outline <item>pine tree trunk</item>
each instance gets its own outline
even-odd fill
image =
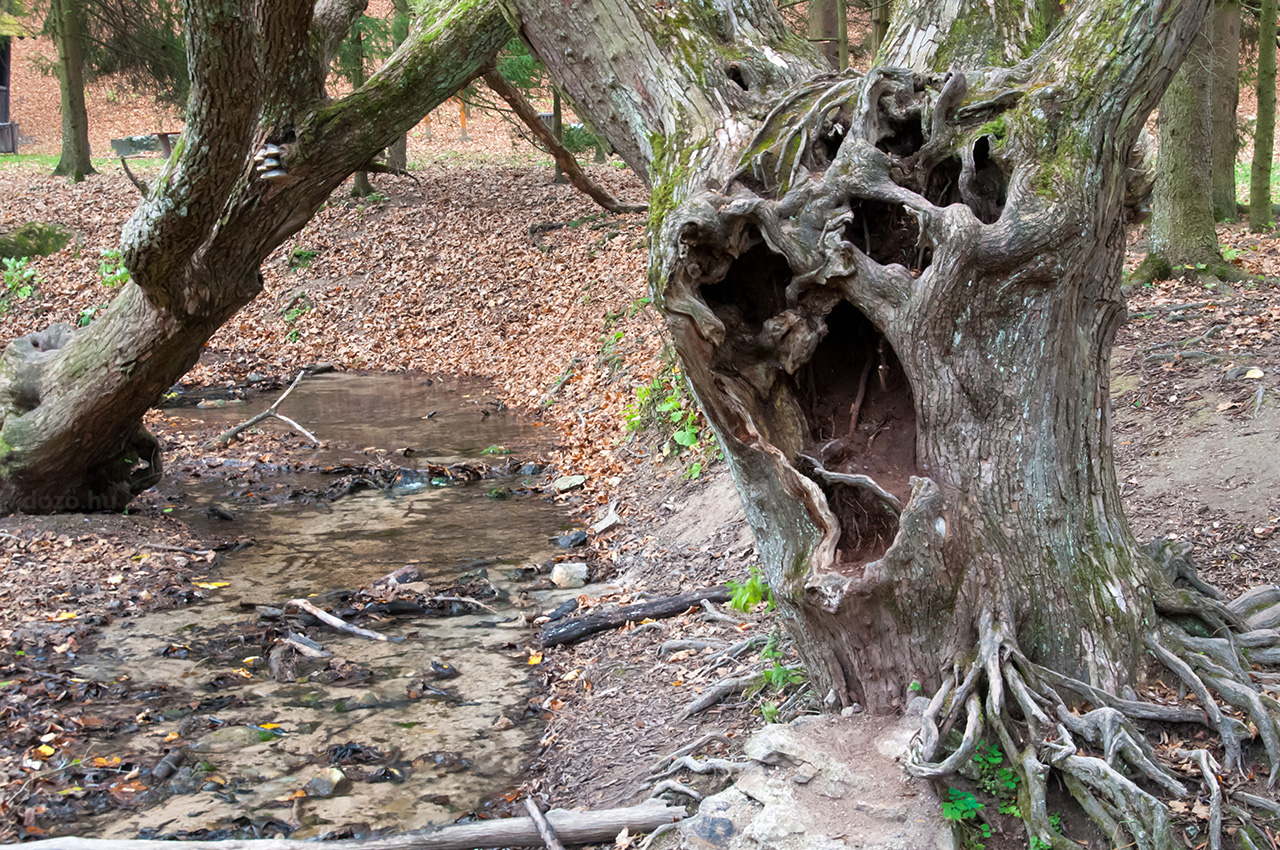
[[[86,175],[96,173],[92,166],[88,133],[88,122],[84,91],[84,74],[82,48],[84,29],[80,0],[53,0],[50,11],[53,34],[58,54],[57,73],[61,97],[62,129],[62,146],[60,159],[54,170],[54,175],[67,176],[74,182],[81,182]]]
[[[1212,85],[1211,103],[1212,115],[1212,180],[1213,214],[1216,221],[1235,221],[1238,216],[1235,169],[1238,155],[1237,120],[1240,81],[1239,76],[1241,11],[1238,0],[1220,0],[1214,6]]]
[[[1266,232],[1272,225],[1272,202],[1271,181],[1276,115],[1276,60],[1277,0],[1261,0],[1259,35],[1259,56],[1257,84],[1257,117],[1251,173],[1249,218],[1251,232]]]
[[[131,279],[101,317],[83,329],[62,325],[13,341],[0,358],[0,512],[120,509],[159,475],[160,458],[154,441],[141,426],[142,415],[195,363],[206,340],[261,289],[260,262],[306,223],[332,191],[375,154],[479,74],[511,36],[510,27],[492,1],[457,8],[447,1],[427,10],[440,26],[418,30],[363,88],[333,103],[323,89],[332,51],[364,3],[326,3],[314,14],[312,0],[189,0],[185,27],[193,71],[193,86],[181,147],[124,229],[121,248]],[[253,153],[270,144],[277,168],[256,165]]]

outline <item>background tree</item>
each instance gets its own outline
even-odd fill
[[[1221,280],[1241,280],[1242,273],[1222,258],[1218,243],[1214,205],[1212,69],[1215,65],[1213,15],[1207,15],[1186,59],[1161,101],[1157,123],[1159,140],[1147,257],[1133,275],[1137,283],[1169,278],[1177,274],[1212,277]]]
[[[392,27],[380,20],[362,13],[352,25],[339,47],[333,63],[336,72],[354,88],[362,87],[367,79],[367,62],[390,54],[392,42]],[[367,197],[375,191],[368,178],[368,170],[360,169],[353,176],[352,196],[360,198]]]
[[[403,44],[409,33],[412,11],[408,0],[393,0],[394,13],[391,28],[392,48],[397,49]],[[407,150],[408,133],[398,137],[387,150],[387,164],[389,168],[398,171],[407,171],[408,167]]]
[[[84,96],[85,75],[84,60],[85,21],[83,11],[83,0],[51,0],[49,14],[46,21],[46,32],[53,37],[58,56],[55,70],[58,79],[61,98],[62,130],[62,146],[60,158],[53,173],[67,177],[76,183],[82,181],[86,175],[94,173],[88,137],[88,120]]]
[[[1214,6],[1212,29],[1211,108],[1212,113],[1211,146],[1212,196],[1213,216],[1216,221],[1235,221],[1238,217],[1236,185],[1236,165],[1239,153],[1237,119],[1240,83],[1241,11],[1239,0],[1218,0]]]
[[[1257,81],[1257,116],[1251,172],[1249,217],[1251,232],[1264,232],[1272,227],[1271,175],[1273,164],[1276,93],[1276,58],[1277,0],[1262,0],[1261,5],[1258,42],[1259,46]]]
[[[177,107],[185,106],[189,92],[189,78],[180,4],[174,0],[81,0],[85,26],[84,53],[86,77],[90,81],[113,75],[118,76],[137,89],[155,92],[158,101]]]

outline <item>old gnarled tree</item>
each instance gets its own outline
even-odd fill
[[[921,776],[943,777],[968,761],[982,738],[999,742],[1021,777],[1019,805],[1031,838],[1059,849],[1078,846],[1052,829],[1045,798],[1056,776],[1115,846],[1179,847],[1164,799],[1205,792],[1211,840],[1266,847],[1254,815],[1272,805],[1235,787],[1257,759],[1272,790],[1280,773],[1280,704],[1262,686],[1277,681],[1254,667],[1280,662],[1280,637],[1253,610],[1280,603],[1280,588],[1226,603],[1197,581],[1179,551],[1144,552],[1122,514],[1110,443],[1107,359],[1125,308],[1119,287],[1126,211],[1146,176],[1131,160],[1135,142],[1201,23],[1209,0],[1077,0],[1060,22],[1040,17],[1053,3],[899,1],[875,71],[833,75],[810,45],[788,31],[769,0],[579,0],[571,5],[505,0],[504,13],[551,69],[582,114],[651,186],[651,283],[692,385],[724,447],[784,616],[826,703],[892,711],[907,702],[913,680],[933,694],[908,769]],[[230,30],[225,5],[190,0],[196,83],[187,141],[125,232],[131,285],[90,329],[19,340],[0,362],[0,503],[51,509],[91,497],[116,506],[153,476],[154,445],[137,424],[143,411],[193,362],[201,342],[257,290],[257,263],[308,219],[328,191],[490,58],[508,30],[485,0],[437,11],[368,85],[333,105],[323,101],[319,74],[338,2],[233,5],[270,11],[254,28]],[[1166,765],[1143,736],[1150,722],[1199,724],[1215,748],[1185,752],[1191,778]],[[1157,675],[1195,696],[1195,703],[1162,705],[1142,696]],[[254,168],[253,153],[269,143],[280,149],[286,179]],[[219,80],[218,73],[247,63],[259,73]],[[226,97],[260,105],[256,113],[225,109]]]
[[[833,75],[783,27],[767,2],[708,0],[664,7],[622,0],[585,0],[569,8],[512,0],[522,32],[592,122],[652,185],[651,282],[690,381],[725,450],[776,595],[820,695],[833,707],[858,702],[882,712],[904,706],[913,680],[933,696],[908,769],[920,776],[943,777],[967,763],[984,736],[1009,752],[1023,780],[1020,805],[1032,839],[1057,847],[1075,846],[1052,829],[1046,811],[1048,777],[1055,774],[1115,845],[1166,849],[1178,842],[1162,798],[1212,790],[1214,846],[1228,817],[1242,846],[1266,846],[1247,809],[1260,799],[1240,792],[1223,801],[1217,776],[1248,774],[1252,752],[1268,766],[1270,789],[1280,774],[1280,707],[1250,663],[1280,661],[1280,633],[1247,625],[1255,607],[1280,601],[1276,588],[1227,605],[1197,581],[1177,551],[1144,552],[1124,519],[1112,463],[1107,358],[1125,310],[1120,285],[1126,211],[1150,185],[1135,142],[1201,24],[1208,2],[1077,2],[1053,29],[1032,4],[901,2],[874,71]],[[1202,751],[1187,754],[1198,775],[1190,786],[1159,760],[1139,729],[1147,720],[1200,724],[1217,735],[1221,767]],[[1195,694],[1196,705],[1161,706],[1138,696],[1153,675]]]

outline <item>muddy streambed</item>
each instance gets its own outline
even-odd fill
[[[306,487],[312,475],[295,473],[249,487],[231,477],[205,475],[183,485],[174,512],[205,536],[252,543],[223,555],[200,589],[207,598],[190,606],[110,623],[93,653],[80,656],[75,672],[86,679],[126,683],[144,696],[137,728],[100,746],[101,758],[128,751],[153,768],[111,794],[120,803],[136,792],[137,806],[104,812],[75,826],[74,833],[102,837],[165,836],[217,837],[289,834],[297,838],[364,834],[382,828],[405,830],[450,822],[483,808],[520,783],[541,729],[526,646],[536,610],[574,592],[540,590],[547,582],[531,568],[558,552],[550,539],[571,525],[567,513],[534,494],[541,478],[519,474],[459,483],[428,476],[401,478],[393,489],[366,489],[338,498],[261,500],[256,490]],[[384,450],[405,466],[476,460],[483,449],[500,444],[528,458],[537,454],[540,431],[489,404],[475,404],[466,390],[448,392],[410,376],[332,376],[304,380],[280,409],[333,445],[320,451],[335,463],[347,454]],[[303,596],[329,612],[378,611],[351,620],[392,639],[384,642],[341,633],[283,604]],[[270,401],[175,413],[206,425],[236,424]],[[374,581],[410,564],[415,574],[402,587],[370,589]]]

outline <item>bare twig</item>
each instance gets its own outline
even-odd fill
[[[148,184],[135,176],[129,167],[125,157],[121,157],[120,160],[124,171],[127,177],[130,181],[138,190],[145,199],[148,196],[149,190]]]
[[[264,411],[229,429],[203,444],[202,450],[209,450],[220,444],[225,444],[248,428],[267,418],[275,418],[279,419],[300,432],[318,446],[320,441],[311,433],[294,421],[283,416],[277,412],[280,405],[296,387],[307,373],[305,369],[300,371],[298,375],[284,393]]]
[[[611,213],[632,213],[647,211],[647,206],[620,203],[584,173],[574,157],[543,124],[536,111],[518,90],[504,79],[493,69],[484,74],[485,81],[491,89],[508,103],[534,136],[547,148],[565,175],[575,187]]]
[[[483,609],[495,614],[499,613],[495,609],[471,597],[459,596],[435,596],[430,598],[426,601],[435,602],[457,602],[469,604]]]
[[[298,598],[288,601],[284,606],[297,608],[310,614],[331,627],[340,631],[377,641],[392,642],[403,640],[403,638],[393,638],[347,623],[339,618],[317,607],[305,599]]]
[[[669,762],[697,751],[707,744],[714,742],[721,742],[727,746],[731,743],[726,736],[720,733],[708,733],[692,743],[683,746],[656,762],[650,769],[650,775],[657,774]]]
[[[678,721],[683,721],[694,715],[704,711],[731,695],[742,692],[752,685],[757,678],[755,674],[724,679],[710,688],[697,699],[690,703],[678,716]]]
[[[161,551],[176,552],[188,554],[203,558],[207,558],[215,553],[214,550],[204,549],[198,549],[187,547],[147,542],[143,544],[144,548]]]
[[[545,845],[548,850],[566,850],[557,838],[554,831],[535,802],[532,797],[526,797],[524,801],[525,807],[533,821]]]

